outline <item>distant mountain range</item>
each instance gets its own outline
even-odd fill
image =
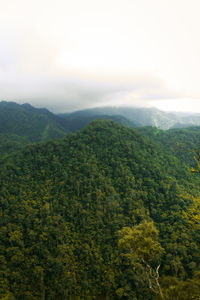
[[[193,114],[177,113],[165,112],[156,108],[144,108],[122,107],[99,107],[101,108],[96,108],[77,111],[69,114],[58,114],[67,120],[72,122],[72,120],[79,119],[83,119],[95,117],[106,116],[112,117],[117,115],[118,116],[123,116],[127,120],[133,125],[134,124],[137,126],[150,126],[157,127],[161,129],[177,128],[181,128],[193,126],[200,126],[200,114]]]
[[[0,104],[0,134],[12,135],[13,138],[18,140],[23,138],[23,143],[46,141],[50,139],[59,138],[70,132],[75,132],[85,127],[88,123],[97,118],[104,119],[110,119],[118,123],[126,126],[130,128],[135,127],[150,126],[162,129],[177,128],[181,128],[195,126],[200,126],[200,114],[195,114],[173,113],[165,112],[155,108],[144,108],[122,107],[102,107],[76,111],[76,112],[61,114],[55,114],[44,108],[36,108],[27,103],[20,105],[14,102],[1,101]]]

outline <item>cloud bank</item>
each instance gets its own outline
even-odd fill
[[[199,83],[200,63],[199,55],[200,49],[200,41],[198,29],[200,25],[200,20],[198,15],[200,4],[198,0],[170,0],[166,1],[154,0],[111,0],[107,1],[77,0],[71,1],[65,0],[37,0],[33,1],[17,0],[9,0],[1,3],[0,16],[0,39],[1,43],[0,60],[0,100],[15,101],[19,103],[27,102],[40,107],[44,105],[55,112],[69,112],[74,110],[103,105],[122,105],[155,106],[167,110],[200,111],[200,87]]]

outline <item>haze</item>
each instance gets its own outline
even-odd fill
[[[199,16],[200,4],[199,0],[97,0],[47,0],[0,0],[0,38],[1,42],[0,59],[0,100],[15,101],[19,103],[28,102],[38,107],[44,106],[55,112],[68,112],[79,109],[104,105],[153,106],[166,110],[200,112],[200,86],[199,82],[200,74],[200,40],[199,36],[200,20]]]

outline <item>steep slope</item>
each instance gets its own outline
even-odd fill
[[[117,107],[100,107],[98,108],[90,109],[79,111],[69,114],[61,114],[59,115],[66,119],[79,118],[87,118],[85,117],[91,118],[92,116],[105,115],[110,116],[110,117],[114,115],[120,115],[124,117],[138,126],[147,126],[149,125],[157,127],[164,129],[167,129],[171,127],[176,123],[177,123],[181,122],[179,116],[175,116],[177,115],[171,113],[167,113],[155,108],[149,108]]]
[[[192,191],[197,184],[187,167],[176,158],[168,155],[166,151],[136,130],[126,128],[110,121],[97,120],[80,132],[66,137],[62,140],[29,146],[22,151],[11,156],[3,161],[0,170],[0,257],[1,261],[0,282],[0,297],[12,296],[19,299],[155,299],[156,295],[149,288],[144,264],[136,258],[133,265],[127,254],[118,249],[118,231],[125,226],[133,226],[145,220],[155,222],[160,231],[160,241],[166,252],[162,259],[162,274],[176,276],[181,278],[189,276],[199,267],[198,242],[193,238],[183,213],[192,202],[192,197],[183,195]]]
[[[0,158],[4,157],[8,154],[21,149],[26,145],[30,143],[47,141],[48,140],[62,137],[68,133],[80,130],[86,126],[91,121],[97,118],[110,119],[116,122],[124,125],[128,127],[134,127],[134,123],[121,116],[114,116],[101,115],[85,117],[65,118],[54,114],[44,108],[36,108],[27,103],[20,105],[14,102],[1,101],[0,104],[0,133],[1,137],[0,142]]]
[[[138,130],[147,136],[152,140],[153,140],[163,148],[174,156],[175,156],[184,163],[192,167],[196,167],[196,163],[194,159],[194,156],[198,157],[200,150],[200,127],[196,127],[192,126],[194,127],[177,129],[172,129],[165,131],[150,127],[138,128]]]
[[[0,133],[1,137],[0,144],[0,157],[2,157],[9,153],[22,148],[26,144],[34,142],[45,141],[52,139],[58,138],[62,137],[67,134],[66,130],[61,124],[57,122],[58,117],[55,116],[46,110],[44,109],[37,109],[27,104],[21,105],[17,104],[13,102],[8,102],[2,101],[0,104]]]
[[[93,117],[102,115],[111,117],[115,115],[120,115],[132,122],[138,126],[150,126],[157,127],[161,129],[177,128],[182,128],[192,126],[200,126],[200,114],[196,114],[192,113],[189,114],[173,112],[173,113],[163,111],[155,108],[121,107],[100,107],[98,108],[89,109],[77,111],[70,114],[60,114],[58,115],[67,120],[84,119]]]
[[[61,137],[65,135],[66,131],[49,117],[47,113],[44,113],[44,110],[37,109],[33,108],[29,105],[20,105],[13,102],[6,102],[2,101],[0,104],[0,134],[14,134],[19,136],[28,137],[31,142],[37,142],[42,140],[46,140],[50,138]]]
[[[136,127],[136,125],[131,121],[121,115],[106,115],[101,114],[93,115],[80,115],[76,116],[76,114],[61,114],[59,115],[65,124],[65,127],[72,132],[75,132],[82,129],[93,120],[98,119],[111,120],[122,125],[126,126],[130,128]]]

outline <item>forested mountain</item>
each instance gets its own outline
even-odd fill
[[[46,141],[50,139],[60,138],[67,134],[66,129],[56,120],[59,118],[45,109],[37,109],[28,104],[19,105],[14,102],[8,102],[2,101],[0,104],[0,157],[4,156],[8,153],[21,149],[25,145],[30,143],[42,141]]]
[[[61,114],[59,115],[66,119],[73,118],[92,117],[100,115],[106,115],[111,116],[116,115],[120,115],[124,117],[138,126],[144,126],[149,125],[162,128],[167,129],[172,126],[179,121],[176,116],[172,114],[168,114],[162,111],[155,108],[148,108],[150,109],[145,108],[119,107],[99,107],[101,108],[88,109],[80,111],[77,111],[70,114]]]
[[[63,120],[67,129],[72,132],[75,132],[82,129],[93,120],[98,119],[111,120],[115,122],[130,128],[136,127],[136,125],[131,121],[121,115],[108,115],[104,114],[90,115],[81,115],[71,114],[67,115],[63,114],[65,115],[59,115]]]
[[[115,115],[110,116],[106,115],[90,116],[84,116],[68,118],[67,119],[54,114],[44,108],[36,108],[27,103],[20,105],[14,102],[1,101],[0,104],[0,158],[1,158],[14,151],[22,149],[26,145],[35,142],[42,142],[63,137],[70,132],[74,132],[83,128],[91,121],[97,118],[106,119],[111,119],[118,123],[119,123],[128,127],[134,127],[135,125],[124,117]]]
[[[33,142],[43,141],[47,140],[51,138],[58,138],[64,136],[66,132],[63,127],[56,122],[58,118],[47,110],[45,109],[37,109],[28,104],[19,105],[14,102],[6,102],[2,101],[0,104],[0,134],[13,134],[24,137],[28,137],[29,140]]]
[[[182,162],[194,167],[196,164],[194,157],[198,158],[200,147],[200,127],[191,127],[179,129],[161,130],[157,128],[149,127],[142,127],[137,130],[148,136],[152,140],[153,140],[167,151],[181,160]]]
[[[9,138],[13,144],[16,144],[16,149],[21,148],[22,145],[32,142],[46,141],[48,140],[62,137],[70,132],[75,132],[82,129],[90,122],[95,119],[109,119],[126,126],[130,128],[145,126],[153,126],[161,129],[178,128],[182,128],[190,126],[200,125],[200,114],[194,114],[169,113],[153,108],[148,108],[114,107],[104,107],[84,110],[71,113],[61,114],[56,115],[44,108],[36,108],[27,103],[20,105],[14,102],[1,101],[0,104],[0,134],[3,135],[1,140],[8,143],[5,148],[5,152],[9,151],[10,147]],[[0,148],[4,148],[4,144],[0,143]]]
[[[150,126],[157,127],[163,129],[176,128],[180,128],[188,126],[200,126],[200,114],[196,114],[174,113],[165,112],[156,108],[121,107],[101,107],[97,108],[89,109],[77,111],[70,114],[58,114],[67,120],[86,118],[96,117],[100,115],[108,115],[106,116],[120,115],[124,117],[138,126]]]
[[[200,291],[200,215],[199,211],[200,203],[199,174],[189,171],[194,153],[178,156],[177,143],[184,149],[196,150],[198,138],[198,129],[184,129],[182,137],[179,130],[164,131],[153,128],[130,129],[110,121],[95,120],[80,132],[67,135],[62,139],[39,144],[26,146],[23,150],[13,154],[1,161],[0,176],[0,257],[1,264],[0,275],[0,299],[97,299],[102,300],[123,299],[181,299],[199,299]],[[191,130],[191,138],[187,141]]]

